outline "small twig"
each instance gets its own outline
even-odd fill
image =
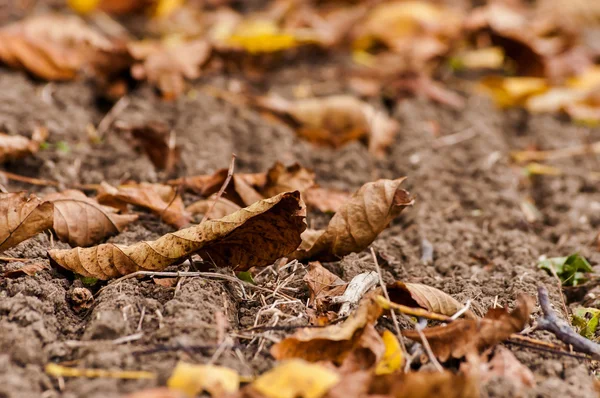
[[[541,351],[563,356],[586,360],[591,360],[591,357],[587,356],[588,355],[582,354],[572,353],[564,350],[552,348],[547,347],[529,343],[524,341],[517,341],[509,339],[505,343],[519,346],[527,348]]]
[[[560,340],[566,344],[571,346],[576,350],[583,353],[591,355],[593,359],[600,360],[600,345],[576,333],[567,322],[557,317],[556,313],[551,307],[547,289],[543,286],[538,286],[538,299],[544,315],[537,320],[537,329],[551,332]]]
[[[478,135],[478,131],[471,127],[468,127],[467,129],[448,135],[443,136],[433,141],[432,146],[433,149],[437,149],[448,146],[452,146],[468,140],[477,136]]]
[[[148,355],[156,353],[175,351],[183,350],[192,352],[197,351],[201,352],[211,350],[217,350],[222,345],[190,345],[190,346],[179,344],[174,345],[159,345],[153,348],[144,350],[136,351],[132,353],[135,356]],[[233,345],[224,348],[239,349],[248,348],[242,345]]]
[[[389,295],[385,283],[384,283],[382,275],[374,249],[371,246],[371,252],[374,262],[376,270],[379,280],[384,296],[388,302],[390,302]],[[391,311],[391,317],[396,331],[396,335],[400,343],[403,354],[406,358],[408,352],[403,338],[397,318],[394,311]]]
[[[29,260],[31,259],[26,258],[22,258],[6,257],[0,256],[0,261],[11,262],[13,262],[20,261],[20,262]]]
[[[342,303],[342,304],[338,313],[339,317],[349,316],[352,306],[358,303],[365,293],[378,283],[378,274],[373,271],[365,272],[357,275],[350,281],[343,295],[334,297],[330,301],[335,304]]]
[[[96,131],[98,139],[101,139],[105,133],[110,127],[113,123],[117,116],[129,105],[130,101],[128,97],[124,96],[117,101],[109,111],[103,118],[98,125]]]
[[[223,194],[231,179],[234,173],[234,167],[236,156],[235,154],[232,154],[231,162],[229,167],[227,176],[222,185],[209,209],[205,213],[201,221],[201,224],[205,222],[208,219],[209,215],[212,211]]]
[[[45,186],[60,186],[59,182],[42,179],[28,177],[12,173],[5,171],[0,171],[0,175],[2,175],[10,180],[22,182],[27,183],[32,185]]]
[[[514,160],[519,163],[531,161],[542,161],[552,159],[559,159],[588,154],[600,153],[600,141],[589,144],[554,150],[542,151],[534,151],[530,150],[513,152],[511,155]]]
[[[451,318],[453,321],[457,319],[469,310],[471,304],[471,300],[467,300],[467,301],[464,307],[451,316]]]
[[[392,302],[388,299],[378,295],[375,299],[376,299],[379,305],[384,309],[391,309],[396,310],[405,315],[406,315],[449,323],[453,321],[453,318],[445,315],[436,313],[420,308],[414,307],[410,307]]]
[[[435,356],[426,337],[423,332],[420,326],[416,325],[415,329],[419,335],[422,344],[426,351],[430,361],[431,361],[436,369],[437,370],[442,373],[445,371]]]

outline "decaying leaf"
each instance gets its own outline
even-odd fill
[[[38,151],[41,143],[45,141],[48,136],[48,131],[45,127],[40,127],[35,130],[31,139],[18,135],[11,135],[0,133],[0,164],[7,161],[20,158],[34,154]]]
[[[503,346],[497,346],[493,357],[489,362],[480,364],[480,372],[481,382],[485,382],[493,378],[499,376],[504,378],[515,385],[519,393],[525,388],[533,387],[535,384],[535,379],[531,370],[521,363],[509,349]]]
[[[52,228],[54,215],[54,207],[51,203],[43,201],[34,195],[29,196],[24,192],[16,193],[0,193],[0,252],[4,251],[33,236],[48,229]]]
[[[125,215],[117,214],[117,210],[111,207],[101,205],[95,200],[87,197],[84,193],[74,190],[67,190],[62,192],[45,195],[44,200],[53,204],[53,228],[59,239],[73,246],[89,246],[97,243],[108,237],[119,233],[130,223],[137,219],[137,215]]]
[[[262,375],[253,382],[249,387],[265,397],[270,398],[321,398],[335,385],[340,381],[340,376],[334,371],[322,365],[309,363],[299,359],[295,359],[281,363]]]
[[[44,263],[40,262],[35,262],[33,263],[28,263],[18,268],[10,270],[4,272],[4,277],[10,278],[14,278],[26,275],[29,276],[34,276],[38,272],[42,270],[49,269],[48,265]]]
[[[308,230],[303,236],[303,243],[293,256],[298,259],[309,259],[327,261],[333,261],[353,252],[360,252],[368,247],[395,217],[399,215],[404,208],[411,206],[414,202],[409,193],[399,187],[406,178],[401,178],[394,180],[380,180],[363,185],[339,210],[333,217],[324,231],[314,231]]]
[[[118,125],[119,129],[127,132],[131,135],[133,143],[141,148],[143,152],[147,154],[155,167],[159,169],[164,170],[168,173],[172,171],[179,161],[180,151],[180,147],[176,145],[176,137],[174,132],[168,125],[155,121],[137,125]]]
[[[343,294],[347,286],[347,283],[337,276],[322,266],[320,262],[311,262],[309,265],[309,269],[304,279],[309,288],[310,296],[309,305],[313,307],[318,311],[322,311],[332,297],[338,296]]]
[[[302,193],[315,185],[315,174],[313,171],[303,167],[296,163],[290,166],[284,166],[281,162],[277,162],[266,172],[266,180],[264,186],[258,190],[262,195],[268,197],[276,195],[283,192],[289,192],[297,190]]]
[[[398,281],[393,284],[387,286],[388,293],[392,302],[411,307],[420,307],[432,312],[448,316],[452,316],[464,307],[461,303],[449,295],[438,289],[423,284],[415,283],[405,283]],[[476,319],[476,315],[472,311],[468,310],[464,313],[465,318]]]
[[[376,396],[382,396],[400,398],[429,398],[433,397],[456,398],[476,398],[480,397],[478,380],[471,374],[464,372],[455,373],[447,370],[440,372],[429,372],[425,371],[413,372],[402,374],[395,373],[376,377],[371,383],[370,393]]]
[[[363,334],[367,327],[376,322],[382,311],[378,304],[371,297],[366,296],[361,302],[355,312],[348,317],[344,322],[320,328],[307,328],[298,330],[295,334],[274,345],[271,349],[271,354],[278,360],[294,358],[300,358],[310,362],[325,361],[331,361],[335,363],[341,363],[359,345]]]
[[[177,191],[170,186],[158,184],[145,183],[122,185],[117,188],[111,186],[103,181],[98,192],[97,198],[98,202],[120,209],[124,209],[127,203],[144,208],[145,208],[157,215],[168,224],[173,226],[179,228],[189,223],[189,215],[185,210],[183,202]]]
[[[307,206],[308,207],[317,209],[322,212],[327,213],[336,213],[342,206],[350,198],[350,194],[344,191],[336,190],[314,186],[303,192],[303,198]]]
[[[178,263],[193,253],[197,253],[204,259],[219,267],[229,266],[239,271],[246,270],[254,266],[268,265],[278,258],[292,252],[301,242],[300,234],[305,228],[305,209],[298,192],[283,194],[261,201],[219,220],[210,220],[195,226],[167,234],[153,241],[144,241],[130,246],[111,244],[104,244],[87,249],[51,250],[48,254],[54,262],[64,268],[85,276],[90,276],[105,280],[140,270],[161,270],[170,265]]]
[[[439,326],[423,329],[423,333],[435,355],[443,362],[451,358],[460,358],[467,355],[477,354],[487,348],[492,347],[506,339],[512,334],[521,331],[528,322],[534,303],[534,299],[526,295],[520,295],[517,300],[517,304],[514,310],[510,313],[504,308],[491,308],[483,319],[465,319],[455,321],[445,326]],[[412,340],[420,341],[419,332],[406,330],[401,333]]]
[[[185,79],[197,79],[201,73],[201,66],[210,58],[211,46],[207,41],[200,39],[184,41],[177,37],[169,37],[162,41],[145,41],[128,43],[128,49],[130,54],[138,63],[132,66],[131,72],[133,77],[139,80],[146,80],[157,85],[165,99],[173,99],[180,95],[185,89]]]
[[[317,144],[339,147],[351,141],[366,139],[370,152],[377,156],[383,156],[388,146],[392,144],[395,136],[399,129],[399,124],[388,116],[382,111],[354,97],[346,95],[339,95],[319,98],[303,99],[292,101],[279,97],[273,96],[258,98],[257,102],[261,107],[277,113],[287,115],[300,125],[297,131],[299,135],[308,140]]]
[[[225,198],[220,198],[215,204],[215,195],[213,195],[207,199],[200,200],[193,203],[186,208],[186,211],[191,214],[202,214],[207,215],[207,219],[219,219],[235,212],[241,209],[241,207],[235,203]]]
[[[528,77],[498,77],[492,76],[483,79],[481,82],[481,88],[490,94],[498,106],[502,107],[523,106],[530,97],[543,93],[548,89],[548,83],[544,78]]]
[[[26,69],[33,74],[39,77],[50,80],[67,80],[72,79],[80,72],[84,70],[94,73],[100,70],[104,73],[121,69],[128,63],[118,46],[102,34],[89,27],[79,17],[52,14],[50,15],[36,16],[8,25],[0,30],[0,60],[12,67]]]
[[[212,365],[199,365],[179,362],[173,371],[167,383],[168,387],[172,389],[181,391],[185,393],[190,397],[194,397],[204,391],[210,392],[211,396],[216,397],[237,392],[239,388],[240,380],[240,376],[235,370],[224,367]]]

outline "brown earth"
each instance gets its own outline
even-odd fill
[[[164,181],[170,177],[212,172],[228,165],[232,153],[237,154],[236,169],[241,172],[262,172],[278,160],[288,164],[296,161],[316,172],[319,185],[352,191],[372,179],[408,176],[407,188],[416,198],[416,205],[402,214],[373,244],[387,281],[422,282],[442,289],[463,303],[470,299],[479,315],[495,304],[512,306],[519,292],[535,296],[538,284],[546,284],[557,309],[561,308],[556,281],[536,267],[539,256],[563,256],[578,251],[594,265],[600,264],[600,254],[593,242],[600,226],[600,185],[590,172],[600,170],[600,158],[589,155],[552,162],[567,175],[526,177],[522,168],[511,164],[509,152],[536,145],[547,150],[600,140],[600,130],[575,126],[557,116],[531,116],[519,111],[498,111],[487,98],[467,95],[467,107],[459,112],[418,98],[400,102],[392,112],[403,128],[385,160],[374,159],[362,143],[352,143],[338,149],[320,148],[300,140],[290,128],[266,119],[252,109],[237,106],[204,93],[205,84],[226,87],[235,78],[206,78],[195,83],[193,92],[172,102],[163,102],[152,88],[142,84],[129,95],[130,104],[115,120],[129,123],[160,121],[170,125],[182,150],[181,162],[173,176],[158,172],[144,155],[135,152],[118,129],[109,128],[100,144],[91,144],[86,132],[88,125],[98,125],[109,107],[97,100],[94,86],[85,82],[49,83],[36,81],[22,73],[0,68],[0,131],[28,136],[36,123],[48,126],[51,146],[33,157],[5,165],[6,171],[59,181],[61,188],[104,181]],[[0,278],[0,397],[113,397],[165,382],[178,359],[227,365],[248,376],[270,368],[269,345],[284,332],[253,333],[242,330],[257,325],[300,325],[307,322],[303,306],[260,291],[242,290],[238,284],[218,279],[184,278],[174,287],[163,287],[148,279],[132,279],[109,285],[97,294],[91,309],[77,311],[71,292],[82,283],[56,270],[46,270],[32,277]],[[589,397],[596,394],[590,362],[509,345],[518,358],[535,373],[537,385],[523,395],[531,397]],[[44,365],[51,361],[91,368],[148,370],[159,373],[158,381],[69,378],[59,381],[44,374]],[[322,68],[303,66],[276,73],[271,81],[274,90],[285,91],[308,75],[331,93],[344,90],[343,79]],[[283,292],[305,301],[308,294],[302,280],[306,266],[297,263],[278,272],[272,266],[255,279],[268,290],[290,278]],[[147,214],[112,241],[126,244],[155,238],[171,229]],[[44,233],[2,254],[47,263],[46,250],[62,245]],[[370,253],[364,252],[327,265],[345,280],[374,267]],[[509,380],[495,379],[485,385],[483,397],[515,396]],[[538,221],[528,223],[521,205],[530,196],[542,214]],[[11,181],[0,181],[9,190],[51,191],[57,188],[25,185]],[[235,349],[219,350],[219,336],[224,319]],[[463,141],[444,146],[440,138],[469,129],[474,132]],[[421,261],[423,241],[427,240],[434,249],[433,262]],[[322,226],[330,216],[309,213],[309,225]],[[21,262],[0,262],[0,273],[21,266]],[[538,331],[532,336],[555,341],[551,336]],[[131,341],[118,344],[113,340],[132,335]],[[433,134],[432,123],[440,126],[440,137]]]

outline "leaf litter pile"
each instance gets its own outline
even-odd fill
[[[0,11],[0,397],[261,397],[265,398],[378,397],[587,397],[599,395],[600,245],[600,7],[592,0],[490,0],[481,2],[408,0],[336,1],[284,0],[246,2],[230,0],[62,0],[9,2]]]

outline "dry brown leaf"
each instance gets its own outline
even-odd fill
[[[382,111],[378,110],[369,104],[349,95],[333,96],[289,101],[278,96],[262,97],[257,99],[258,105],[273,112],[288,115],[299,124],[298,134],[308,140],[317,144],[339,147],[349,142],[364,139],[368,141],[370,152],[377,156],[382,156],[389,145],[391,145],[400,125]]]
[[[103,181],[96,197],[99,202],[116,208],[123,209],[125,204],[130,204],[144,208],[149,210],[160,217],[164,222],[177,228],[180,228],[189,223],[190,218],[184,207],[183,201],[175,189],[167,185],[145,183],[122,185],[117,188],[111,186]]]
[[[33,236],[48,229],[52,228],[54,207],[51,203],[43,201],[34,195],[29,196],[24,192],[16,193],[0,193],[0,252],[4,251]]]
[[[344,191],[336,190],[313,186],[303,192],[303,198],[307,206],[308,207],[317,209],[322,212],[327,213],[336,213],[341,208],[343,204],[349,200],[350,194]]]
[[[378,304],[369,296],[365,296],[354,313],[349,316],[344,322],[320,328],[307,328],[298,330],[295,334],[274,345],[271,349],[271,354],[278,360],[294,358],[300,358],[311,362],[324,361],[330,361],[340,364],[360,344],[362,336],[368,325],[373,325],[379,317],[382,311]]]
[[[153,241],[146,241],[131,245],[104,244],[87,249],[57,250],[49,250],[49,256],[54,262],[62,267],[82,275],[104,279],[108,279],[140,270],[160,271],[170,265],[178,263],[190,255],[195,253],[219,267],[229,266],[239,271],[246,270],[254,266],[264,266],[294,250],[301,242],[300,234],[305,228],[305,209],[298,192],[283,194],[261,201],[219,220],[210,220],[195,226],[167,234]]]
[[[207,197],[218,192],[225,181],[228,173],[228,169],[220,169],[210,175],[199,175],[184,177],[168,181],[170,185],[182,186],[186,189],[204,197]]]
[[[51,15],[36,16],[8,25],[0,30],[0,60],[12,67],[19,68],[24,68],[36,76],[50,80],[66,80],[73,79],[80,71],[108,73],[122,69],[128,62],[118,46],[102,34],[89,27],[78,17],[71,15],[67,16],[51,14]]]
[[[261,194],[267,197],[273,196],[282,192],[299,191],[303,193],[315,184],[315,173],[311,170],[307,169],[296,163],[287,167],[277,161],[266,173],[266,182],[263,188],[259,190]]]
[[[225,198],[221,198],[215,203],[215,195],[212,195],[209,199],[201,200],[194,202],[186,208],[186,211],[193,215],[198,214],[207,214],[207,219],[219,219],[235,212],[241,209],[241,207]],[[206,213],[210,211],[210,213]]]
[[[452,316],[464,307],[461,303],[441,290],[423,284],[415,283],[405,283],[398,281],[393,284],[387,286],[388,293],[392,302],[410,307],[420,307],[432,312],[448,316]],[[468,309],[464,314],[465,318],[476,319],[476,315]]]
[[[360,252],[368,247],[395,217],[399,215],[404,208],[411,206],[414,202],[409,193],[399,187],[406,178],[400,178],[395,180],[387,180],[383,179],[363,185],[339,210],[333,217],[325,230],[316,232],[309,230],[303,236],[302,246],[292,255],[298,259],[310,259],[326,261],[335,260],[354,252]]]
[[[492,347],[508,338],[511,334],[520,332],[528,322],[534,303],[534,299],[526,295],[520,295],[517,300],[516,308],[511,312],[503,308],[491,308],[483,319],[465,319],[455,321],[445,326],[438,326],[424,329],[423,333],[435,355],[443,362],[451,358],[460,358],[467,355],[476,354],[487,348]],[[418,331],[406,330],[401,333],[412,340],[421,341]]]
[[[185,89],[185,79],[197,79],[201,73],[200,67],[210,58],[211,46],[207,41],[201,39],[186,41],[182,41],[176,38],[168,38],[162,41],[145,41],[128,43],[128,48],[131,55],[138,63],[132,67],[132,76],[139,80],[145,79],[157,85],[165,99],[173,99],[180,95]]]
[[[479,383],[477,379],[468,373],[462,372],[456,373],[446,370],[442,372],[430,372],[424,371],[401,374],[396,373],[382,376],[377,376],[371,381],[370,392],[374,396],[402,398],[429,398],[433,397],[456,398],[477,398],[480,396],[479,391]]]
[[[43,199],[47,202],[52,203],[54,207],[53,228],[59,239],[73,246],[89,246],[97,243],[108,237],[119,233],[130,223],[137,219],[137,215],[118,215],[116,209],[100,205],[96,200],[89,198],[82,192],[75,190],[67,190],[62,192],[46,195]]]
[[[132,138],[132,143],[141,148],[143,152],[147,154],[155,167],[159,169],[164,170],[168,173],[173,171],[179,160],[180,152],[180,147],[176,145],[176,137],[174,132],[168,125],[155,121],[137,125],[123,125],[117,126],[122,130],[129,132]]]
[[[310,295],[309,305],[313,307],[318,311],[323,311],[326,307],[331,297],[342,295],[347,287],[347,283],[337,276],[322,266],[320,262],[311,262],[309,265],[309,269],[303,280],[308,284]]]
[[[44,127],[39,127],[34,130],[32,139],[17,135],[8,135],[0,132],[0,164],[6,161],[20,158],[34,154],[38,151],[41,143],[45,141],[48,136],[48,130]]]
[[[30,276],[34,276],[38,272],[42,270],[49,269],[48,265],[40,262],[30,263],[25,264],[19,268],[10,270],[3,273],[4,277],[14,278],[26,275]]]
[[[503,346],[498,346],[495,350],[493,358],[489,362],[481,364],[479,368],[480,372],[481,382],[485,382],[495,377],[503,377],[514,384],[518,391],[522,391],[525,388],[533,387],[535,384],[535,378],[531,370],[521,363],[509,349]]]

